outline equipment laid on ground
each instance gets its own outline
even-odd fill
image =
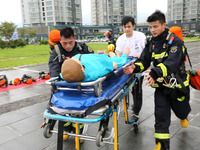
[[[50,79],[50,74],[48,72],[46,75],[46,73],[42,71],[43,72],[39,72],[39,79]]]
[[[36,82],[36,80],[30,76],[25,74],[21,77],[23,78],[20,80],[24,83],[29,84],[33,84],[31,83]]]
[[[19,78],[15,78],[15,79],[10,81],[9,84],[10,85],[17,85],[21,84],[21,79]]]
[[[4,88],[8,86],[8,81],[6,75],[0,75],[0,87]]]

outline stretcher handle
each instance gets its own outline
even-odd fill
[[[137,59],[138,58],[133,58],[132,60],[128,62],[124,65],[121,67],[117,68],[114,72],[116,73],[120,72],[125,68],[131,65],[131,62],[135,62]]]

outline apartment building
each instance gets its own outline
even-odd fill
[[[167,19],[168,23],[182,23],[198,21],[200,17],[200,0],[168,0],[168,2]]]
[[[100,25],[104,26],[109,25],[121,25],[121,21],[124,16],[130,16],[134,17],[134,18],[137,23],[137,0],[91,0],[91,9],[92,25]]]
[[[81,25],[82,23],[82,17],[81,0],[21,0],[21,6],[23,25],[25,27],[45,26],[55,26],[61,24],[77,25]]]

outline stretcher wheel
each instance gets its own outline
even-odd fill
[[[100,84],[99,83],[95,85],[94,86],[94,93],[95,97],[98,97],[102,95],[102,88]]]
[[[137,134],[138,132],[138,125],[137,124],[133,124],[134,132],[135,133]]]
[[[50,131],[51,125],[52,124],[46,124],[44,127],[43,134],[45,138],[50,138],[52,136],[52,132]]]
[[[103,144],[102,131],[99,131],[96,136],[96,145],[99,147]]]

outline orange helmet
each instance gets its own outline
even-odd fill
[[[59,41],[60,43],[60,31],[55,29],[49,32],[49,38],[48,42],[53,48],[55,44],[56,45]]]

